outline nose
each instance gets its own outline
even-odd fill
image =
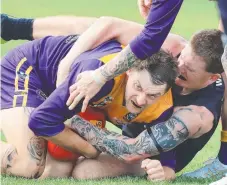
[[[180,74],[184,74],[186,71],[185,67],[183,62],[179,62],[179,63],[178,67],[179,71]]]
[[[144,93],[140,93],[137,97],[137,102],[136,103],[140,106],[146,105],[146,94]]]

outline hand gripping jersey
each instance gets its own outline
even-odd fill
[[[139,114],[135,114],[128,112],[128,111],[124,105],[124,101],[125,89],[127,80],[127,76],[124,72],[124,74],[120,75],[115,78],[114,79],[114,85],[110,93],[107,95],[103,97],[98,101],[96,102],[92,102],[91,106],[100,108],[104,110],[107,116],[108,120],[114,124],[120,125],[124,124],[133,123],[150,123],[155,120],[161,117],[165,111],[170,111],[173,105],[172,94],[171,90],[168,91],[165,95],[161,96],[159,100],[155,103],[151,105],[144,110]],[[117,55],[119,53],[114,53],[100,58],[100,61],[106,63]],[[163,122],[166,118],[166,116],[163,120]]]

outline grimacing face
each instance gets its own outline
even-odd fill
[[[212,74],[206,71],[206,65],[202,58],[198,56],[195,55],[190,44],[187,44],[187,45],[182,51],[180,56],[178,60],[179,63],[178,66],[181,76],[176,79],[175,83],[179,86],[183,87],[184,88],[198,90],[196,89],[201,89],[212,83],[214,81],[212,78]]]
[[[128,77],[126,85],[125,96],[125,105],[128,111],[135,114],[138,114],[144,110],[145,108],[154,103],[158,100],[160,96],[164,95],[166,91],[167,84],[160,85],[156,85],[152,83],[151,78],[147,70],[137,71],[134,69],[132,69],[126,72]]]

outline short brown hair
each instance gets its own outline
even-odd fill
[[[176,78],[178,75],[178,66],[177,59],[172,56],[172,54],[168,53],[161,49],[160,51],[154,54],[150,57],[149,57],[145,60],[143,60],[135,64],[133,67],[134,68],[138,71],[144,70],[144,69],[148,71],[151,77],[151,81],[156,85],[160,85],[167,84],[167,88],[166,91],[170,89],[174,83]]]
[[[221,62],[221,57],[224,51],[224,49],[222,43],[221,36],[222,32],[216,29],[206,29],[208,30],[203,30],[197,33],[192,37],[191,44],[193,51],[196,55],[202,58],[206,64],[206,71],[212,73],[216,74],[217,73],[221,73],[223,72],[223,68]]]

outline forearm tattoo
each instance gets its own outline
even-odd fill
[[[127,161],[139,159],[148,157],[149,156],[148,152],[152,151],[157,154],[157,150],[153,143],[151,141],[150,137],[147,132],[143,132],[138,139],[132,139],[117,133],[106,130],[103,130],[99,128],[94,126],[87,121],[76,115],[72,119],[71,124],[71,128],[84,138],[101,152],[105,152],[109,154],[122,160]]]
[[[108,80],[112,79],[120,74],[124,73],[125,72],[132,67],[135,63],[140,62],[140,61],[131,50],[130,46],[128,46],[124,48],[125,49],[121,51],[118,56],[117,56],[109,62],[100,68],[101,74]]]
[[[37,178],[41,175],[43,171],[45,166],[46,154],[47,152],[46,141],[42,138],[34,136],[34,137],[31,138],[27,146],[28,151],[30,155],[31,159],[35,161],[38,168],[39,169],[37,173],[32,175],[32,178]]]
[[[137,138],[130,138],[117,133],[101,129],[94,126],[87,121],[78,116],[74,116],[71,122],[71,128],[84,138],[95,147],[100,151],[105,152],[119,159],[126,161],[132,161],[146,158],[147,157],[156,155],[160,153],[158,146],[164,151],[171,150],[184,141],[189,137],[189,132],[186,126],[182,120],[178,115],[177,111],[168,121],[160,123],[151,127],[151,131],[154,137],[151,137],[147,130],[143,131]],[[189,111],[186,109],[181,109],[178,111]]]

